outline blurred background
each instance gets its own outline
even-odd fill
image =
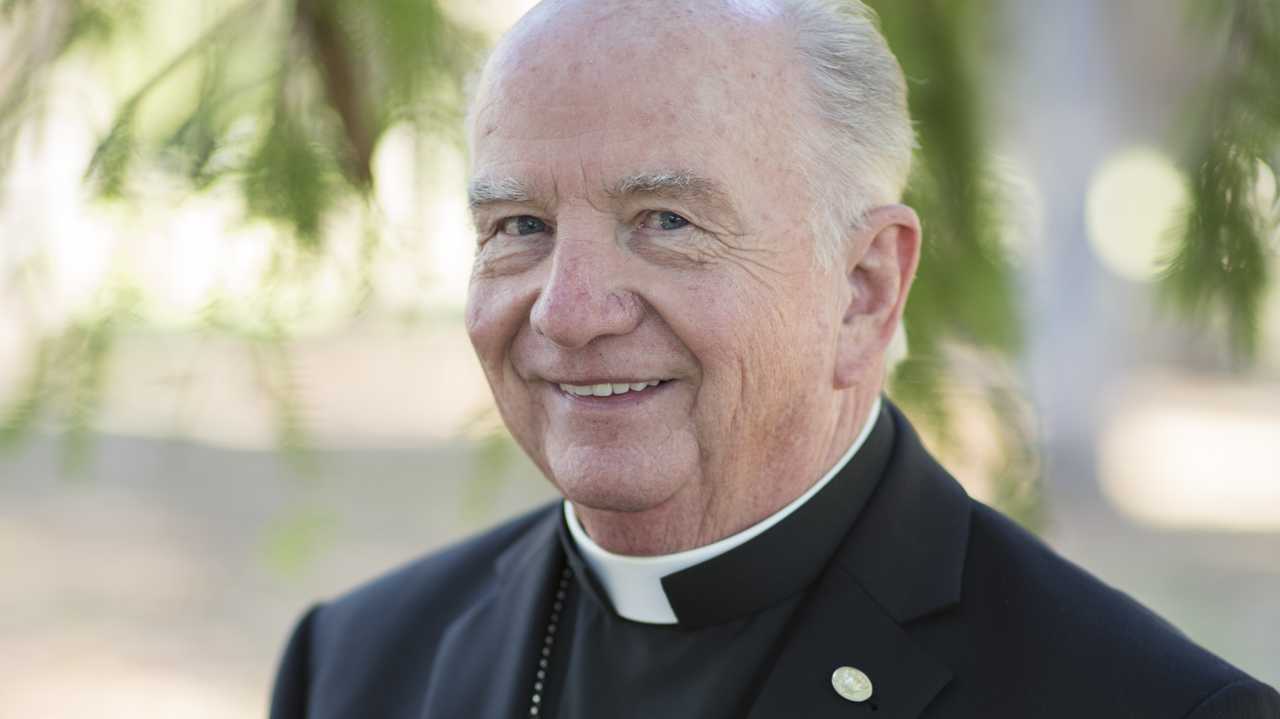
[[[277,657],[292,623],[309,604],[554,495],[503,432],[460,322],[474,241],[463,193],[467,165],[460,130],[467,81],[488,46],[533,3],[523,0],[204,0],[0,0],[0,717],[233,717],[262,715]],[[1280,6],[1270,0],[1172,3],[1167,0],[883,0],[872,3],[908,74],[921,146],[908,199],[925,219],[926,254],[908,313],[911,353],[889,390],[972,494],[1004,509],[1075,561],[1154,608],[1196,640],[1265,681],[1280,684],[1280,133]]]

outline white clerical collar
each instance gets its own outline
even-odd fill
[[[877,396],[860,433],[849,448],[828,472],[803,494],[772,515],[737,533],[708,545],[672,554],[653,556],[631,556],[612,553],[599,546],[587,534],[577,519],[573,506],[568,500],[563,502],[565,519],[571,536],[582,556],[604,589],[618,614],[626,619],[649,624],[677,624],[677,617],[662,587],[662,578],[714,558],[745,543],[768,530],[807,502],[827,485],[854,456],[870,434],[881,412],[881,399]]]

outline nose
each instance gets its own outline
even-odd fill
[[[580,349],[599,337],[628,334],[643,320],[644,304],[634,292],[624,287],[621,251],[612,243],[598,243],[585,239],[562,237],[557,238],[549,273],[531,310],[531,325],[536,332],[558,346],[567,349]]]

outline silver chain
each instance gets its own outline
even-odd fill
[[[542,699],[547,678],[548,669],[557,631],[560,623],[560,619],[572,574],[572,570],[566,567],[563,571],[558,585],[545,633],[536,672],[528,715],[533,718],[541,715]]]

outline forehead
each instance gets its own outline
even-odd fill
[[[556,163],[578,163],[582,170],[615,176],[634,172],[640,165],[715,170],[751,155],[777,161],[793,142],[797,114],[804,113],[800,70],[786,34],[773,19],[735,13],[714,4],[664,2],[620,3],[597,0],[585,3],[557,2],[536,7],[499,46],[486,69],[476,100],[470,134],[476,171],[488,170],[504,164],[525,174],[552,171]]]

